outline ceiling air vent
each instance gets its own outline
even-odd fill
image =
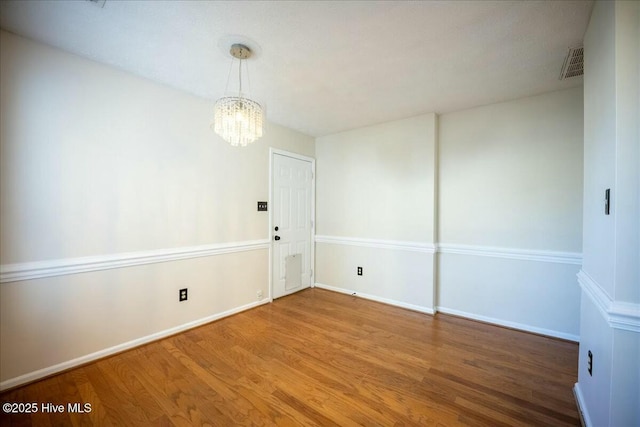
[[[107,0],[85,0],[101,8],[104,8],[106,1]]]
[[[584,68],[584,56],[583,58],[584,48],[582,47],[569,48],[567,56],[564,61],[560,77],[560,80],[562,80],[573,77],[582,76]]]

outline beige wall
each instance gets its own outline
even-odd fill
[[[263,140],[245,149],[237,150],[225,143],[209,128],[213,106],[210,102],[93,62],[3,33],[2,58],[2,263],[10,263],[135,251],[264,238],[268,231],[268,215],[256,211],[256,201],[268,198],[268,147],[272,146],[314,156],[314,140],[276,125],[269,125]]]
[[[442,311],[574,340],[578,340],[580,292],[575,279],[581,262],[582,198],[582,87],[440,115],[439,150],[439,197],[438,208],[439,228],[438,307]]]
[[[316,142],[317,164],[317,235],[348,236],[365,238],[425,242],[433,242],[434,222],[434,207],[433,203],[436,117],[433,113],[318,138]]]
[[[441,115],[439,139],[440,161],[439,242],[512,248],[581,252],[582,242],[582,87]]]
[[[437,116],[429,114],[350,131],[317,139],[317,283],[322,286],[427,312],[440,311],[574,340],[579,339],[579,291],[575,278],[581,262],[582,204],[582,88],[575,88]],[[363,266],[364,276],[356,276],[356,267]],[[440,252],[434,269],[434,248]]]
[[[50,277],[1,283],[0,288],[0,372],[3,386],[15,384],[15,379],[44,369],[45,375],[73,360],[139,342],[167,331],[266,301],[255,298],[259,289],[268,296],[268,213],[256,211],[256,201],[269,199],[269,146],[314,157],[314,139],[270,123],[263,138],[248,148],[232,148],[209,129],[213,103],[2,31],[0,48],[1,180],[0,251],[3,271],[30,271]],[[178,304],[178,288],[189,287],[189,301]],[[132,257],[137,260],[134,266],[117,268]],[[77,265],[89,265],[94,271],[79,273]],[[204,246],[210,255],[192,258]],[[149,255],[155,263],[139,265]],[[230,243],[240,244],[240,249],[227,250]],[[73,265],[72,274],[64,273],[67,265]],[[114,269],[101,270],[101,261]]]
[[[434,113],[418,116],[323,137],[316,139],[317,171],[317,208],[316,281],[321,286],[427,312],[434,312],[434,210],[437,118]],[[358,266],[363,267],[363,276],[356,276]]]

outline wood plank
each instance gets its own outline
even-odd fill
[[[309,289],[270,303],[2,394],[2,402],[29,402],[65,404],[79,402],[93,405],[90,414],[0,414],[1,426],[60,425],[148,425],[171,426],[214,425],[312,426],[347,425],[459,425],[493,426],[528,425],[580,426],[572,388],[577,379],[578,344],[442,314],[432,316],[321,289]]]

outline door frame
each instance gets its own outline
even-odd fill
[[[269,267],[268,271],[269,277],[269,302],[273,302],[273,247],[274,243],[273,224],[273,188],[274,170],[273,166],[274,160],[274,156],[278,155],[292,158],[304,161],[310,162],[312,175],[311,182],[311,193],[310,210],[312,223],[311,227],[310,246],[309,250],[311,275],[310,280],[310,287],[315,287],[315,189],[315,158],[310,157],[296,153],[270,147],[269,152],[269,189],[268,204],[272,208],[268,210],[269,214],[268,227],[269,244]]]

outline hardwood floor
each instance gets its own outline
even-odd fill
[[[248,311],[215,322],[2,394],[2,402],[37,402],[39,412],[30,416],[0,414],[1,426],[95,425],[100,426],[140,425],[181,426],[208,425],[348,426],[457,425],[502,426],[529,425],[580,425],[572,388],[577,379],[577,344],[439,314],[435,317],[319,289],[309,289]],[[69,414],[68,403],[90,404],[90,411]],[[42,404],[63,404],[64,413],[42,413]]]

